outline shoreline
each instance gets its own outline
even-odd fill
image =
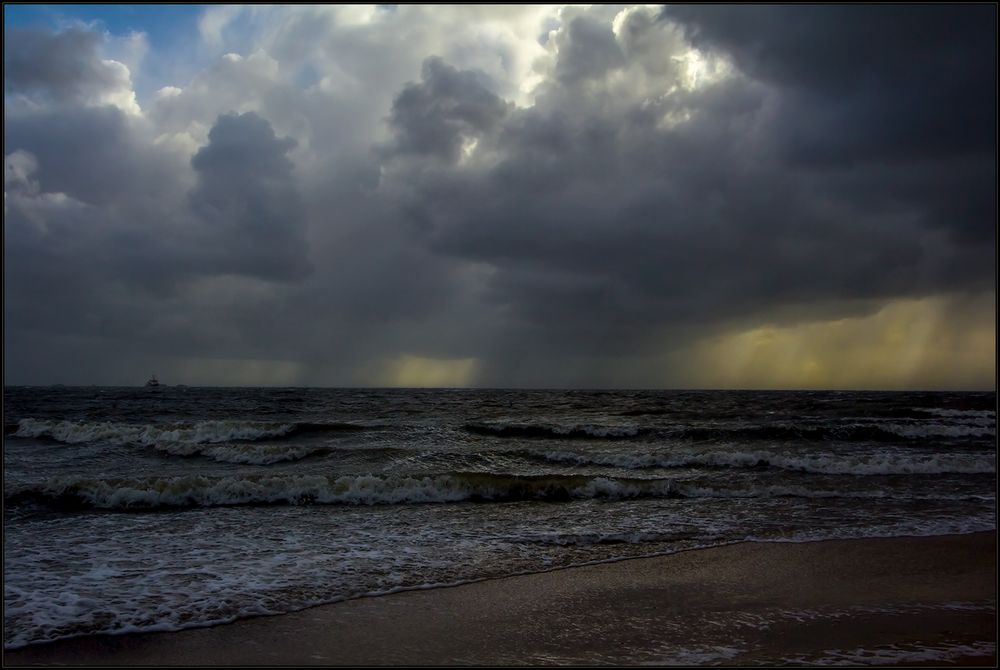
[[[288,613],[178,631],[83,636],[4,650],[4,665],[193,665],[594,664],[719,664],[849,662],[856,664],[996,664],[996,530],[960,535],[822,540],[803,542],[739,542],[657,556],[608,561],[546,571],[351,599]]]

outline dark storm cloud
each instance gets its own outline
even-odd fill
[[[177,250],[169,236],[161,235],[182,190],[177,179],[177,162],[151,145],[140,129],[141,123],[115,105],[102,101],[108,93],[121,102],[128,102],[129,76],[124,66],[105,63],[98,52],[101,36],[76,29],[55,34],[14,30],[7,33],[11,59],[5,59],[6,90],[27,99],[5,104],[5,230],[17,253],[7,255],[6,261],[24,271],[8,273],[8,312],[25,325],[64,319],[63,326],[87,329],[97,313],[112,314],[118,287],[163,294],[174,280]],[[17,164],[16,176],[6,169]],[[9,177],[23,186],[12,188]],[[81,318],[92,308],[89,319]]]
[[[58,102],[74,101],[116,88],[120,84],[121,72],[98,58],[98,48],[102,41],[98,34],[84,30],[72,29],[55,34],[39,30],[13,28],[4,30],[4,93],[23,93],[47,97]]]
[[[198,182],[183,204],[173,198],[183,197],[177,186],[177,165],[136,137],[124,114],[113,106],[64,109],[42,114],[7,118],[7,152],[22,151],[34,156],[35,168],[30,176],[40,192],[64,194],[77,204],[67,210],[51,206],[46,218],[51,228],[59,226],[62,243],[71,240],[97,247],[87,256],[108,257],[105,264],[87,274],[108,274],[158,292],[168,291],[187,277],[233,273],[274,280],[300,279],[312,271],[306,256],[304,205],[292,179],[292,165],[286,154],[295,145],[293,140],[276,138],[268,122],[252,113],[221,117],[209,133],[209,142],[191,160]],[[61,226],[63,218],[79,219],[82,211],[89,214],[74,225]],[[71,264],[83,262],[83,255]]]
[[[749,76],[778,85],[783,91],[782,108],[775,122],[783,129],[778,139],[791,157],[800,161],[839,162],[855,160],[904,161],[960,154],[992,155],[996,125],[996,98],[993,86],[996,72],[996,7],[988,5],[842,6],[718,6],[676,5],[664,9],[664,18],[681,22],[695,45],[726,50]]]
[[[945,291],[982,290],[992,284],[995,161],[992,129],[984,122],[994,111],[992,25],[982,18],[920,10],[913,18],[897,8],[863,19],[846,9],[826,15],[823,8],[751,8],[745,23],[717,7],[689,7],[680,12],[696,42],[705,50],[730,54],[745,74],[692,90],[678,90],[656,97],[616,98],[610,70],[625,78],[678,77],[676,68],[663,68],[670,54],[651,59],[648,45],[670,41],[669,23],[631,19],[625,23],[625,50],[596,48],[611,32],[578,18],[565,27],[553,80],[544,86],[533,108],[511,111],[476,148],[493,158],[434,171],[396,166],[384,186],[403,194],[401,212],[418,223],[426,244],[435,252],[491,264],[490,298],[516,316],[510,337],[546,351],[608,351],[646,345],[676,326],[772,316],[793,305],[830,304],[830,315],[843,314],[843,300],[874,306],[887,299]],[[419,120],[405,94],[397,98],[391,118],[395,130],[419,145]],[[435,89],[421,84],[422,109],[434,108]],[[698,22],[702,8],[730,31]]]
[[[167,250],[150,244],[146,233],[129,227],[129,222],[106,210],[66,196],[40,192],[37,183],[30,176],[26,188],[12,188],[9,178],[5,186],[5,265],[4,286],[5,332],[15,341],[43,342],[63,338],[85,341],[95,337],[129,338],[145,336],[155,304],[151,299],[162,292],[162,259]],[[39,351],[14,351],[18,355],[7,359],[17,365],[53,356],[53,351],[40,346]]]
[[[59,373],[54,350],[91,351],[85,360],[105,361],[128,352],[141,357],[151,349],[163,354],[198,351],[207,356],[230,353],[233,337],[230,322],[245,326],[244,310],[234,307],[221,319],[210,298],[192,301],[189,289],[207,292],[200,282],[235,274],[267,280],[298,280],[310,272],[305,241],[304,206],[292,180],[292,166],[286,154],[295,142],[276,137],[268,122],[252,114],[220,118],[192,164],[150,141],[146,122],[94,97],[93,82],[82,81],[75,94],[60,96],[56,105],[43,104],[57,97],[39,85],[20,88],[32,104],[9,106],[5,120],[5,311],[9,351],[17,353],[22,369]],[[80,73],[99,59],[91,40],[56,40],[62,47],[75,46],[78,51],[59,55],[80,64]],[[81,362],[72,366],[97,380],[114,380],[119,368]],[[12,69],[24,59],[4,63],[15,82],[36,81]],[[186,170],[194,173],[194,187],[188,192]],[[221,288],[223,295],[236,296],[233,288]],[[255,304],[267,305],[264,295]]]
[[[204,236],[201,249],[206,261],[217,272],[229,272],[268,279],[283,280],[301,279],[312,271],[305,239],[305,207],[293,181],[293,165],[286,155],[296,144],[290,138],[277,138],[269,122],[252,112],[220,116],[209,134],[209,143],[195,154],[191,162],[198,176],[198,185],[190,196],[191,211],[203,222],[200,231]]]
[[[926,226],[941,227],[970,244],[986,244],[995,225],[996,135],[996,7],[988,5],[921,5],[902,8],[887,6],[819,6],[797,7],[759,6],[672,6],[664,9],[664,19],[680,21],[695,44],[726,51],[734,57],[738,66],[752,77],[778,85],[780,91],[767,129],[785,158],[795,164],[834,171],[828,178],[840,181],[836,169],[865,172],[864,180],[846,176],[856,197],[919,203]]]
[[[394,154],[411,154],[436,156],[454,161],[461,153],[463,137],[478,135],[492,130],[507,112],[507,105],[484,86],[481,75],[474,72],[461,72],[437,58],[430,58],[423,63],[421,84],[408,84],[395,99],[390,117],[390,123],[395,132],[396,141],[390,151]]]
[[[583,80],[602,77],[610,70],[624,63],[623,55],[609,24],[605,22],[600,22],[585,16],[579,16],[570,20],[566,33],[560,44],[560,57],[556,69],[556,75],[560,81],[570,84]]]
[[[121,201],[123,197],[134,198],[163,189],[164,181],[173,177],[161,160],[140,140],[135,137],[125,114],[118,107],[110,106],[61,108],[34,114],[17,114],[8,116],[6,124],[7,133],[5,151],[9,153],[18,150],[27,151],[36,157],[39,166],[35,176],[43,192],[61,192],[90,204],[103,205]]]
[[[189,160],[155,134],[187,131],[185,122],[164,123],[156,106],[142,118],[132,118],[114,106],[101,103],[83,81],[80,96],[46,107],[47,92],[31,88],[32,104],[9,108],[5,120],[5,304],[7,352],[17,354],[20,378],[42,370],[44,380],[82,374],[76,380],[128,381],[121,371],[129,366],[112,362],[124,356],[297,357],[347,376],[363,359],[394,350],[394,331],[386,327],[396,316],[407,320],[408,339],[440,343],[448,339],[420,331],[419,317],[429,314],[454,287],[447,284],[449,262],[431,259],[386,224],[384,209],[367,191],[368,172],[379,168],[332,151],[322,173],[308,175],[318,185],[307,203],[290,157],[297,141],[277,135],[269,121],[256,113],[190,116],[210,126],[204,143]],[[221,70],[208,72],[183,102],[194,112],[216,108],[215,92],[225,92],[221,104],[235,106],[244,102],[218,81],[240,65],[242,94],[256,100],[272,80],[257,71],[271,66],[266,56],[238,61],[223,58]],[[307,241],[307,214],[318,224],[313,229],[326,247],[324,274],[307,291],[299,286],[314,273]],[[341,115],[322,110],[313,102],[317,136],[335,136],[344,132]],[[86,63],[99,58],[92,38],[81,42],[72,57]],[[70,362],[55,350],[90,353]],[[301,328],[302,313],[311,314],[309,328]],[[341,147],[364,141],[354,137],[342,139]],[[481,127],[476,115],[457,115]],[[329,383],[330,379],[313,375],[312,383]],[[341,361],[336,352],[351,352]]]

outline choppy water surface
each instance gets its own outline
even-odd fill
[[[935,534],[995,529],[996,399],[993,393],[723,392],[272,389],[160,388],[6,388],[4,401],[5,603],[4,639],[7,648],[74,635],[182,628],[295,609],[356,596],[753,539],[776,540]]]

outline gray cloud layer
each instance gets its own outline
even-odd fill
[[[895,299],[995,290],[995,11],[994,7],[733,7],[684,5],[659,10],[602,8],[565,10],[530,68],[537,80],[532,104],[515,104],[519,52],[505,42],[476,41],[449,28],[450,9],[435,17],[402,8],[361,25],[307,8],[280,14],[268,32],[249,35],[244,57],[226,56],[183,87],[129,110],[130,72],[100,57],[101,38],[93,33],[7,31],[5,42],[5,345],[11,382],[57,381],[126,382],[172,360],[226,359],[258,365],[258,378],[219,368],[217,381],[330,384],[376,383],[383,362],[404,355],[480,361],[476,382],[487,385],[652,384],[641,372],[627,380],[612,373],[614,361],[654,356],[725,329],[865,314]]]
[[[80,100],[96,93],[116,88],[120,83],[120,70],[103,63],[97,52],[103,38],[98,34],[78,29],[71,29],[56,35],[41,31],[10,28],[4,34],[4,69],[5,93],[18,92],[33,94],[59,102]]]

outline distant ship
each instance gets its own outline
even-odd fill
[[[148,387],[159,387],[160,385],[159,381],[156,378],[154,374],[146,383],[145,386]]]

